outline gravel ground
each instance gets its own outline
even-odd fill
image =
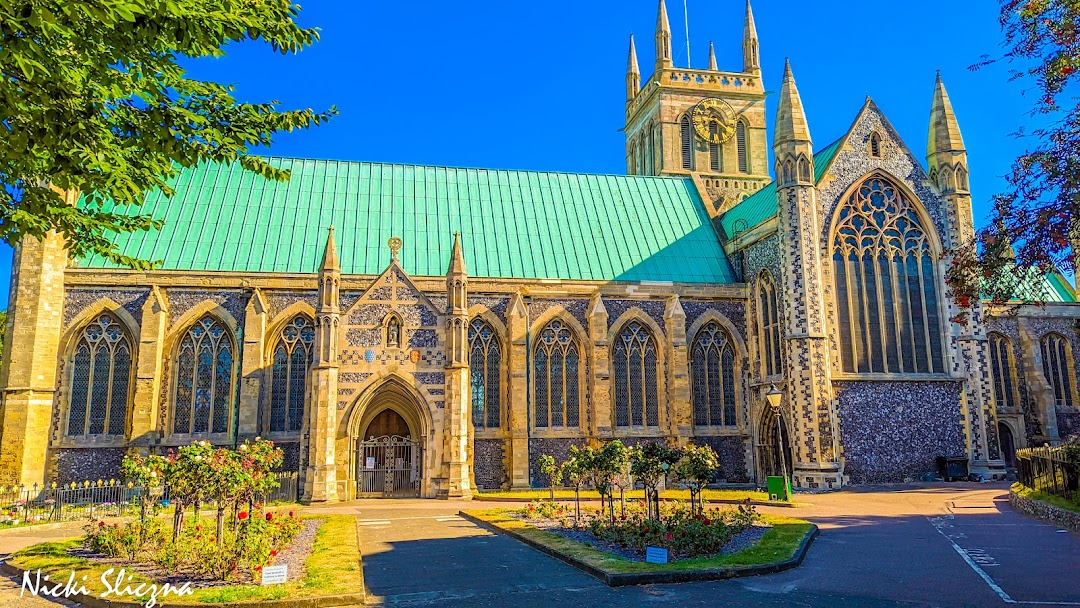
[[[304,564],[313,547],[317,532],[324,520],[313,519],[304,521],[305,526],[297,535],[289,546],[282,550],[273,561],[273,565],[284,565],[288,567],[288,581],[293,582],[302,580],[305,574]]]

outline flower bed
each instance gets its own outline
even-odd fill
[[[647,546],[667,549],[671,560],[675,560],[722,555],[752,545],[767,532],[769,525],[761,523],[753,505],[747,499],[735,509],[693,509],[681,502],[663,501],[660,507],[660,520],[648,517],[645,505],[632,503],[606,511],[584,508],[579,519],[574,508],[558,503],[535,501],[519,510],[510,512],[513,516],[527,521],[540,529],[551,531],[620,556],[632,561],[643,561]]]
[[[302,599],[310,606],[330,606],[362,604],[364,588],[355,517],[346,515],[324,515],[319,526],[314,520],[305,520],[305,527],[293,537],[290,550],[281,551],[275,559],[276,564],[288,563],[290,580],[284,584],[268,586],[254,585],[252,580],[238,575],[227,581],[217,581],[202,577],[193,582],[193,595],[178,598],[174,596],[164,598],[168,605],[227,605],[231,603],[258,601],[272,607],[275,602]],[[160,584],[171,581],[192,580],[190,571],[178,571],[168,576],[152,562],[144,559],[128,563],[123,557],[108,557],[90,553],[85,546],[85,538],[39,544],[16,552],[3,565],[4,570],[19,577],[23,571],[41,571],[55,580],[66,580],[73,571],[77,581],[85,577],[89,598],[98,599],[106,589],[99,578],[109,569],[116,570],[126,564],[131,586],[146,583]],[[120,529],[109,524],[97,527]]]

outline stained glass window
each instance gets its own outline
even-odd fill
[[[470,372],[472,399],[472,418],[475,428],[500,428],[500,369],[501,351],[498,336],[490,324],[480,318],[474,318],[469,327]]]
[[[695,338],[691,348],[691,384],[695,426],[704,427],[737,425],[735,381],[735,355],[734,346],[728,334],[718,322],[712,321],[702,327]]]
[[[211,316],[205,315],[189,328],[180,341],[174,365],[176,376],[173,427],[173,433],[225,433],[229,431],[230,414],[233,404],[235,392],[235,351],[231,335],[222,323]]]
[[[1016,392],[1016,372],[1011,351],[1011,343],[1004,335],[997,333],[989,333],[989,341],[994,393],[996,404],[999,409],[1010,409],[1018,406],[1018,400]]]
[[[572,330],[563,321],[555,319],[548,323],[539,333],[534,352],[534,423],[537,428],[560,427],[572,428],[580,426],[580,348]]]
[[[762,352],[761,359],[763,367],[762,372],[767,376],[776,375],[782,372],[781,362],[782,358],[781,327],[776,284],[769,272],[761,272],[758,283],[758,310]]]
[[[630,321],[615,338],[612,353],[612,362],[614,385],[613,401],[615,410],[616,426],[622,427],[633,426],[659,426],[659,408],[658,369],[656,342],[647,327],[639,321]]]
[[[1043,336],[1040,342],[1044,375],[1053,390],[1056,403],[1059,407],[1073,407],[1074,399],[1073,374],[1074,364],[1072,359],[1071,346],[1066,338],[1060,334],[1053,333]]]
[[[863,182],[840,208],[833,243],[833,258],[843,371],[853,373],[940,373],[944,370],[935,259],[928,236],[911,202],[893,183],[881,177],[871,177]]]
[[[315,332],[312,320],[305,315],[297,315],[281,330],[277,344],[273,350],[271,389],[270,430],[277,432],[298,431],[302,430],[307,382],[307,374],[313,361],[313,344]]]
[[[121,436],[125,434],[132,373],[132,342],[118,320],[108,312],[97,317],[86,326],[78,340],[69,363],[71,368],[67,434],[71,436],[112,435]]]

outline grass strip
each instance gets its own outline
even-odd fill
[[[1073,512],[1080,513],[1080,504],[1062,497],[1033,489],[1026,486],[1016,481],[1011,487],[1011,490],[1019,496],[1048,504],[1052,506]]]

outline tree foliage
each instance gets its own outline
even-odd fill
[[[629,454],[630,471],[634,478],[635,482],[641,483],[645,492],[646,509],[650,517],[658,521],[661,519],[659,500],[659,485],[661,481],[665,480],[669,472],[674,472],[674,467],[683,458],[683,449],[672,447],[660,442],[653,441],[634,447]]]
[[[190,78],[178,61],[223,56],[226,44],[248,41],[266,42],[275,53],[295,53],[318,40],[318,30],[297,25],[299,5],[283,0],[0,0],[0,211],[0,238],[11,244],[28,235],[39,239],[53,229],[64,234],[72,256],[101,255],[113,262],[137,268],[149,268],[152,263],[121,255],[106,234],[145,230],[160,225],[148,216],[125,212],[125,206],[141,204],[145,193],[155,188],[171,195],[170,181],[181,169],[205,162],[234,162],[268,179],[285,180],[288,174],[247,151],[254,146],[269,146],[277,133],[319,125],[337,111],[281,110],[278,103],[239,103],[230,86]],[[86,201],[77,208],[67,203],[58,190],[82,192]]]
[[[1080,245],[1080,98],[1076,97],[1080,66],[1080,3],[1075,0],[1000,0],[1000,22],[1004,35],[1005,53],[1000,57],[985,57],[973,70],[1002,60],[1013,66],[1011,79],[1031,84],[1037,95],[1030,114],[1041,127],[1017,133],[1030,147],[1014,161],[1007,176],[1007,190],[994,196],[991,223],[979,231],[974,242],[963,244],[953,251],[954,262],[946,277],[955,299],[962,308],[971,308],[986,294],[995,305],[1013,301],[1042,302],[1048,295],[1041,286],[1046,273],[1056,268],[1074,268],[1073,250]]]
[[[683,457],[676,466],[675,472],[688,488],[690,495],[691,508],[697,515],[703,511],[702,491],[715,475],[719,467],[719,461],[715,451],[708,445],[697,446],[692,444],[683,449]]]

